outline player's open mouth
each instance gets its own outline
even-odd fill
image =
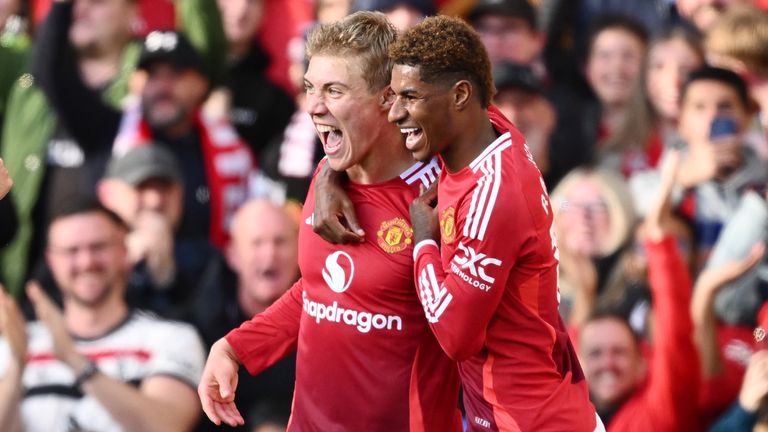
[[[343,134],[341,130],[333,126],[320,124],[316,124],[316,129],[320,136],[326,155],[330,156],[338,152],[341,147],[343,136]]]
[[[400,128],[401,133],[406,136],[406,146],[409,150],[413,151],[416,147],[423,134],[421,128],[410,127],[412,128]]]

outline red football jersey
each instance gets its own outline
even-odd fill
[[[310,189],[303,212],[303,221],[299,236],[299,261],[302,277],[282,298],[266,311],[229,333],[227,339],[250,372],[258,373],[297,346],[296,386],[289,430],[301,431],[461,431],[461,421],[458,405],[459,376],[456,364],[445,355],[430,330],[414,288],[412,230],[409,220],[409,205],[419,193],[419,186],[436,180],[439,172],[437,160],[428,164],[417,163],[398,178],[376,185],[347,184],[347,192],[354,203],[360,223],[366,234],[364,244],[334,245],[326,242],[312,231],[314,182]]]
[[[557,249],[552,233],[552,212],[545,186],[520,133],[492,107],[489,111],[494,126],[502,135],[485,149],[470,165],[456,173],[442,172],[439,180],[438,203],[441,237],[440,249],[434,241],[422,241],[415,249],[415,268],[419,294],[431,327],[444,350],[459,363],[469,430],[536,431],[593,431],[596,426],[596,411],[589,401],[586,381],[558,311],[557,272]]]

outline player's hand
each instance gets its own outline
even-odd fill
[[[23,371],[26,364],[27,346],[27,342],[26,323],[14,299],[6,292],[4,287],[0,283],[0,331],[6,339],[9,346],[14,364],[19,372]]]
[[[327,162],[318,173],[315,179],[315,205],[313,221],[313,228],[315,232],[327,241],[336,244],[360,243],[365,241],[365,233],[358,223],[353,203],[341,186],[342,181],[341,174],[334,172]]]
[[[207,360],[198,388],[198,392],[204,412],[214,424],[221,425],[222,422],[233,427],[245,424],[244,420],[234,402],[236,389],[238,382],[238,372],[239,364],[231,347],[223,337],[213,345]]]
[[[415,244],[418,244],[420,241],[430,239],[435,240],[439,240],[439,227],[438,212],[435,204],[437,197],[437,182],[435,182],[427,189],[422,191],[422,194],[413,201],[410,206],[410,212],[411,222],[413,227]]]
[[[52,340],[54,353],[58,359],[69,366],[76,371],[82,370],[86,365],[88,361],[83,355],[77,352],[74,342],[67,329],[62,312],[59,308],[43,290],[36,281],[29,281],[26,286],[26,293],[32,304],[36,315],[50,333]]]
[[[7,169],[2,158],[0,158],[0,199],[4,198],[10,190],[13,185],[13,182]]]

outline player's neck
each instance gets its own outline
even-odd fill
[[[475,159],[497,138],[497,134],[484,110],[474,110],[463,117],[461,123],[456,127],[460,132],[453,141],[441,153],[442,158],[448,171],[451,172],[457,172],[466,167]]]
[[[382,135],[375,145],[363,159],[360,163],[347,169],[347,174],[350,180],[359,184],[378,184],[389,180],[398,176],[415,162],[409,151],[405,147],[403,135],[395,127],[389,127]]]

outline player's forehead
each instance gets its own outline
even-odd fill
[[[356,57],[345,57],[329,54],[319,54],[313,56],[310,60],[307,70],[304,76],[305,84],[309,84],[313,87],[322,87],[334,84],[338,84],[350,88],[354,88],[365,87],[365,81],[363,75],[363,69],[360,60]]]
[[[429,84],[421,80],[421,68],[418,66],[414,66],[403,64],[395,64],[392,70],[392,90],[396,93],[416,91],[423,91],[428,89]]]

